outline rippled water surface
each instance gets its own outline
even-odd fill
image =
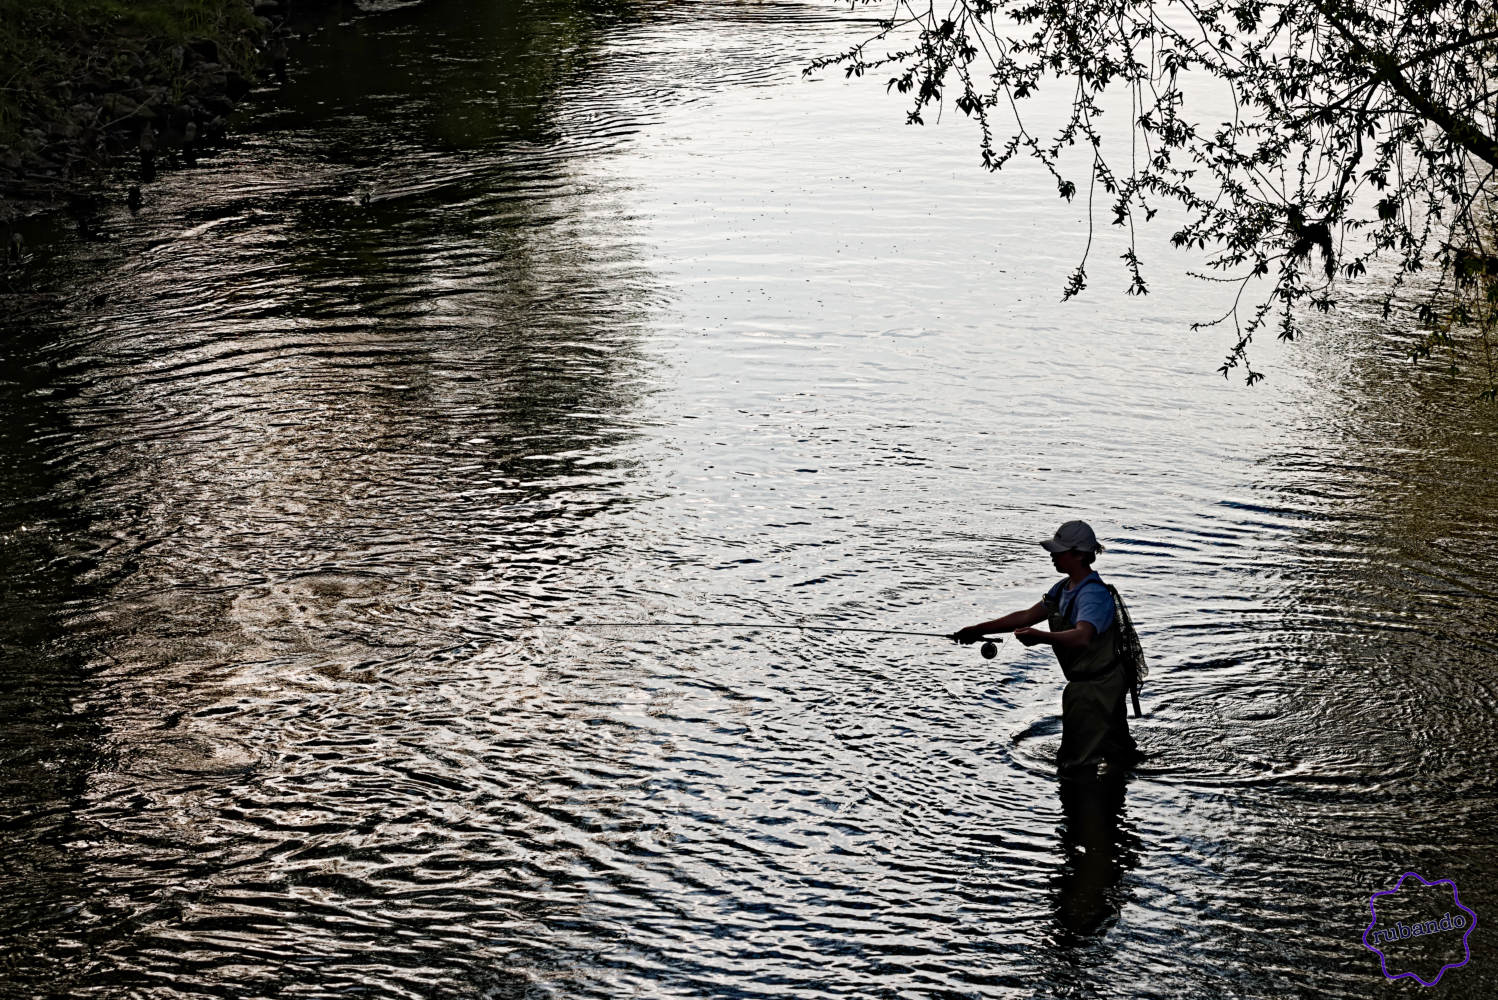
[[[1485,999],[1494,990],[1495,818],[1498,421],[1460,385],[1416,379],[1358,299],[1306,343],[1262,352],[1272,381],[1250,391],[1213,375],[1226,341],[1186,327],[1220,304],[1163,249],[1146,247],[1155,292],[1129,299],[1105,235],[1086,297],[1061,306],[1058,292],[1085,239],[1080,213],[1034,172],[983,176],[972,133],[956,124],[910,130],[879,82],[800,76],[807,59],[858,40],[868,13],[816,2],[430,2],[382,5],[310,25],[291,82],[241,118],[227,148],[148,187],[140,214],[106,211],[96,240],[55,219],[6,295],[0,445],[1,995],[20,997],[1354,997],[1399,995],[1361,942],[1370,896],[1408,870],[1454,880],[1479,918],[1469,966],[1445,974],[1444,995]],[[1137,734],[1149,758],[1120,791],[1062,789],[1053,773],[1061,678],[1047,651],[1005,642],[996,661],[937,640],[788,631],[543,628],[544,623],[627,620],[804,622],[941,632],[1033,602],[1053,573],[1034,541],[1079,515],[1109,544],[1098,567],[1129,596],[1154,665]]]

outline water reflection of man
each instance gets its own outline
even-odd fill
[[[1060,841],[1062,865],[1052,888],[1053,911],[1061,945],[1080,944],[1104,931],[1118,918],[1124,895],[1118,887],[1125,873],[1137,864],[1139,842],[1122,820],[1126,778],[1121,776],[1100,781],[1081,782],[1066,780],[1060,781],[1060,796],[1063,812]]]
[[[1076,519],[1061,525],[1053,538],[1040,543],[1051,555],[1053,566],[1065,575],[1032,607],[961,629],[953,637],[966,644],[993,633],[1010,632],[1024,645],[1051,644],[1068,682],[1062,697],[1062,739],[1058,762],[1064,774],[1103,774],[1131,766],[1141,757],[1129,730],[1125,703],[1129,681],[1116,652],[1119,625],[1113,595],[1092,566],[1102,548],[1089,524]],[[1049,632],[1030,627],[1048,620]]]

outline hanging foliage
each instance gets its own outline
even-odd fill
[[[1476,345],[1478,362],[1491,356],[1493,274],[1498,272],[1491,201],[1498,151],[1498,11],[1492,0],[1287,0],[946,0],[853,0],[886,8],[872,37],[807,69],[842,66],[850,76],[875,75],[912,100],[906,120],[917,125],[948,104],[978,123],[983,166],[996,172],[1021,155],[1049,170],[1062,199],[1087,198],[1089,226],[1097,213],[1129,233],[1123,263],[1131,294],[1149,290],[1135,246],[1135,225],[1174,203],[1172,243],[1207,254],[1207,278],[1236,284],[1232,308],[1196,326],[1227,325],[1235,335],[1220,371],[1243,374],[1250,385],[1264,376],[1249,364],[1248,346],[1266,326],[1286,340],[1297,336],[1306,309],[1331,310],[1338,280],[1363,276],[1377,258],[1394,264],[1384,304],[1386,315],[1408,294],[1430,332],[1414,353]],[[1191,91],[1213,85],[1225,88],[1235,110],[1229,121],[1203,121],[1193,115]],[[1037,94],[1061,88],[1071,112],[1047,128],[1037,128]],[[1086,252],[1064,285],[1063,298],[1082,292],[1088,278]],[[1435,280],[1409,281],[1411,274],[1435,266]],[[1128,122],[1114,122],[1125,94],[1131,110]]]

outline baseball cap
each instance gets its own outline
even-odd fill
[[[1066,551],[1097,552],[1103,551],[1103,546],[1099,544],[1093,530],[1085,521],[1073,520],[1060,525],[1052,539],[1041,541],[1041,546],[1051,553],[1058,553]]]

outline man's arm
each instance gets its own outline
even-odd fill
[[[1027,646],[1043,643],[1048,643],[1060,649],[1075,651],[1083,649],[1095,639],[1099,633],[1107,628],[1116,612],[1112,595],[1102,586],[1084,587],[1077,597],[1076,625],[1072,628],[1050,632],[1042,632],[1027,628],[1017,630],[1014,634],[1016,639]]]
[[[1026,646],[1032,646],[1038,643],[1044,643],[1066,649],[1081,649],[1088,645],[1097,635],[1096,627],[1091,622],[1081,621],[1073,628],[1056,632],[1042,631],[1027,627],[1015,630],[1014,635],[1016,639]]]
[[[1010,632],[1036,624],[1047,618],[1047,611],[1043,600],[1030,608],[1010,613],[992,620],[963,628],[953,635],[958,642],[969,643],[976,641],[986,635],[1002,632]]]

